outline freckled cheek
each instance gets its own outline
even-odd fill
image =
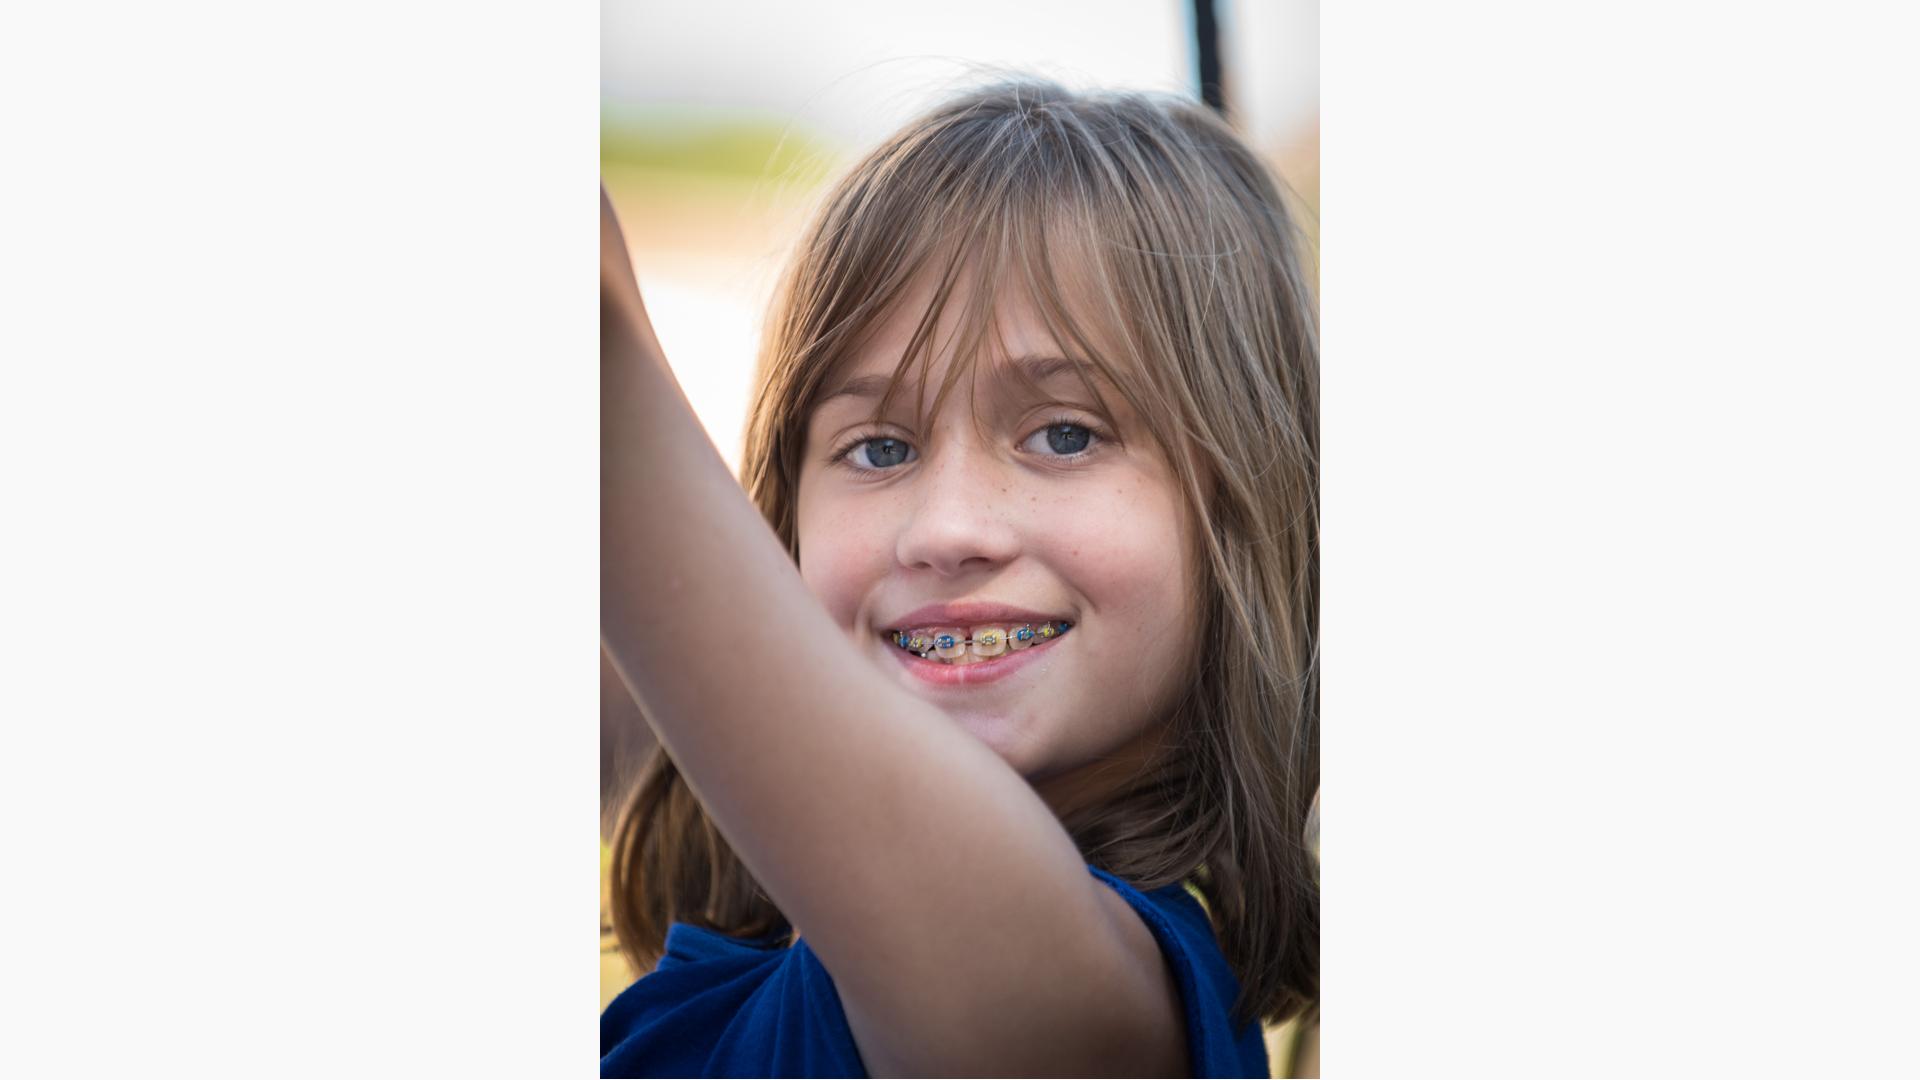
[[[1056,563],[1114,631],[1158,637],[1166,623],[1177,621],[1185,585],[1182,539],[1171,507],[1144,504],[1142,500],[1122,498],[1098,507],[1083,507],[1069,515],[1063,514],[1045,534]]]
[[[842,627],[852,628],[861,608],[889,572],[892,554],[884,529],[876,522],[864,521],[848,514],[805,515],[799,520],[800,568],[803,581]]]

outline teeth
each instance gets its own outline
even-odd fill
[[[933,635],[934,653],[943,660],[954,661],[966,654],[965,638],[955,630],[938,631]]]
[[[998,627],[976,627],[971,633],[972,644],[970,648],[974,656],[985,658],[1001,654],[1006,649],[1006,632]]]
[[[1043,622],[1008,628],[992,625],[977,626],[970,629],[959,627],[937,627],[895,631],[891,637],[896,646],[926,658],[937,658],[951,664],[967,664],[992,658],[1008,651],[1020,651],[1064,634],[1073,624],[1062,622]]]

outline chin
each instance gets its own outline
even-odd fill
[[[1042,764],[1036,760],[1036,748],[1032,745],[1034,726],[1033,719],[995,709],[961,705],[943,699],[942,692],[931,690],[910,677],[902,677],[901,682],[915,696],[939,709],[958,726],[984,744],[1022,776],[1029,776]],[[890,654],[876,656],[876,662],[892,676],[899,676],[898,659]]]

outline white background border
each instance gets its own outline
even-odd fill
[[[1,796],[7,853],[5,1072],[181,1064],[204,1076],[256,1071],[591,1075],[596,1038],[590,847],[597,816],[595,223],[597,10],[589,5],[222,4],[24,8],[0,18],[6,161],[0,206]],[[1915,274],[1913,18],[1894,6],[1423,4],[1330,3],[1322,26],[1325,409],[1325,1058],[1329,1076],[1878,1073],[1911,1057],[1915,720]]]

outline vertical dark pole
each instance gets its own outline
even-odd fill
[[[1202,100],[1220,114],[1225,115],[1224,81],[1219,43],[1219,29],[1216,17],[1214,0],[1192,0],[1199,84]]]

